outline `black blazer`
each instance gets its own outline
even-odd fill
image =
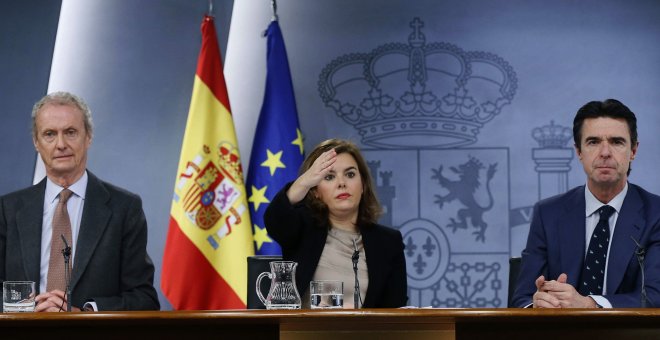
[[[297,262],[296,284],[300,295],[304,295],[314,274],[325,245],[328,230],[317,225],[306,205],[302,203],[294,205],[290,203],[286,193],[290,184],[279,192],[268,206],[264,216],[266,226],[269,235],[279,243],[282,249],[284,259]],[[376,224],[360,229],[366,254],[369,283],[362,307],[369,308],[392,308],[405,306],[407,302],[407,281],[403,239],[401,233],[397,230]],[[347,266],[351,265],[350,257],[346,259]]]
[[[94,300],[100,310],[156,310],[160,308],[157,294],[153,286],[154,266],[146,251],[147,235],[147,226],[140,198],[136,195],[102,181],[88,171],[88,182],[79,234],[77,240],[71,280],[73,306],[82,307],[87,300]],[[46,183],[45,178],[37,185],[0,197],[0,281],[9,280],[21,280],[40,281],[40,261],[43,208]]]

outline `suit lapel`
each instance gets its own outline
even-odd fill
[[[16,220],[21,247],[22,257],[26,277],[30,280],[40,283],[41,245],[41,237],[43,221],[43,211],[46,182],[45,178],[40,183],[33,187],[34,189],[30,195],[25,199],[24,204],[20,210],[16,212]]]
[[[374,292],[375,288],[374,282],[379,282],[383,281],[376,277],[378,273],[384,271],[379,266],[380,264],[377,259],[383,255],[376,253],[380,247],[371,245],[373,243],[378,241],[373,239],[372,228],[361,228],[362,240],[364,249],[364,253],[360,254],[362,256],[366,256],[366,260],[368,271],[367,271],[369,283],[372,287],[367,289],[366,296],[363,297],[363,305],[370,306],[373,294],[370,296],[369,292]],[[366,253],[368,249],[369,254]]]
[[[104,232],[108,225],[112,212],[107,205],[110,195],[98,178],[88,171],[88,182],[86,191],[82,217],[79,234],[76,245],[76,251],[71,280],[71,287],[74,288],[84,272]]]
[[[564,214],[557,219],[558,223],[559,237],[558,241],[560,250],[559,255],[560,257],[561,271],[567,274],[569,283],[576,286],[580,276],[583,265],[585,250],[585,211],[586,207],[584,195],[584,185],[580,190],[575,190],[572,195],[568,197],[564,203]],[[556,277],[551,277],[550,280],[556,280]]]
[[[634,185],[629,185],[628,191],[625,198],[619,215],[617,219],[612,240],[608,259],[607,282],[607,290],[608,294],[615,293],[621,282],[626,271],[627,266],[633,255],[636,247],[635,242],[630,238],[633,237],[639,242],[643,242],[640,239],[642,228],[645,224],[645,219],[642,213],[645,207],[637,189]]]

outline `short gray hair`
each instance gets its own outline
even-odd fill
[[[36,118],[38,113],[44,106],[49,104],[60,105],[66,105],[74,107],[80,110],[83,114],[83,120],[86,131],[91,138],[93,134],[93,125],[91,111],[83,99],[72,93],[61,91],[63,92],[55,92],[48,94],[39,100],[33,107],[31,116],[32,120],[32,136],[36,139],[37,135]]]

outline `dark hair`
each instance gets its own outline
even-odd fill
[[[604,101],[593,101],[589,102],[580,108],[577,112],[573,122],[573,135],[575,145],[578,151],[581,151],[581,142],[582,132],[581,130],[585,119],[593,118],[606,117],[617,119],[624,119],[628,126],[631,142],[631,148],[634,148],[638,144],[637,123],[636,116],[626,105],[615,99],[608,99]],[[630,174],[631,168],[629,167],[627,175]]]
[[[573,130],[574,142],[579,151],[581,148],[581,130],[585,119],[593,118],[606,117],[617,119],[625,119],[628,125],[631,141],[631,147],[636,146],[638,137],[637,132],[637,122],[635,114],[626,106],[618,100],[612,99],[608,99],[604,101],[591,101],[580,108],[577,112],[573,122]]]
[[[337,154],[348,153],[355,159],[362,182],[363,188],[362,196],[359,204],[356,225],[358,228],[376,223],[377,219],[381,213],[382,209],[375,193],[372,178],[367,164],[356,145],[349,141],[338,139],[330,139],[319,143],[310,153],[301,166],[300,171],[300,175],[309,169],[317,158],[323,153],[334,148]],[[327,205],[315,195],[316,187],[313,187],[307,194],[304,200],[307,205],[312,211],[315,218],[321,225],[329,228],[328,209]]]

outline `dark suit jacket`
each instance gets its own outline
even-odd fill
[[[306,292],[312,279],[324,248],[328,232],[327,228],[319,227],[313,218],[308,208],[303,204],[291,205],[286,195],[287,186],[279,192],[269,205],[264,216],[266,227],[270,236],[278,242],[282,248],[283,259],[297,262],[296,284],[301,297]],[[406,306],[407,300],[407,277],[402,236],[399,231],[379,225],[371,225],[360,229],[366,254],[369,282],[366,295],[363,299],[363,308],[381,308]],[[351,258],[347,258],[346,266],[352,266]]]
[[[582,271],[585,251],[585,187],[581,186],[562,194],[539,202],[535,205],[526,248],[522,254],[521,270],[512,302],[515,306],[522,307],[532,303],[532,295],[536,292],[535,281],[542,274],[549,280],[555,280],[562,273],[566,273],[570,284],[576,287]],[[607,298],[614,307],[640,307],[641,273],[637,258],[635,254],[636,246],[631,237],[635,238],[646,250],[645,267],[645,284],[648,297],[647,307],[660,307],[660,197],[650,193],[633,184],[629,184],[628,190],[619,214],[611,241],[607,267]]]
[[[102,181],[88,171],[88,182],[71,279],[73,306],[82,307],[87,300],[94,300],[100,310],[159,310],[159,304],[156,291],[153,286],[154,266],[146,252],[147,232],[146,220],[142,209],[141,200],[138,196]],[[40,257],[43,210],[46,178],[37,185],[0,197],[0,281],[9,280],[28,280],[37,282],[37,288],[40,280]]]

